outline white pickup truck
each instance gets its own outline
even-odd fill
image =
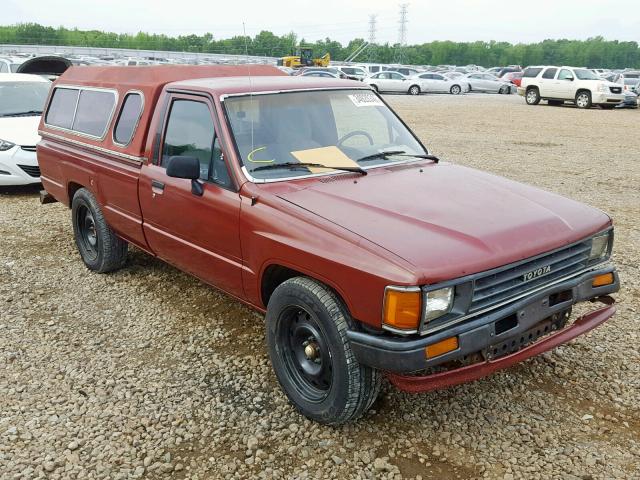
[[[599,77],[590,70],[573,67],[539,66],[535,67],[528,67],[524,72],[521,84],[517,92],[524,97],[528,105],[536,105],[542,100],[547,100],[550,105],[561,105],[566,101],[575,103],[578,108],[589,108],[593,105],[598,105],[603,109],[612,108],[624,100],[623,87],[619,84],[607,81]]]

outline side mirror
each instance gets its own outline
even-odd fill
[[[170,177],[187,179],[191,179],[192,193],[199,196],[203,196],[203,188],[202,183],[199,182],[200,174],[200,162],[198,158],[190,156],[174,156],[169,159],[166,170],[166,174]]]
[[[566,77],[565,80],[569,81],[573,81],[574,79],[574,77]]]

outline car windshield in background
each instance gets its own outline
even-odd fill
[[[41,115],[51,84],[48,82],[0,82],[0,117],[13,116],[18,116]]]
[[[334,169],[317,166],[358,168],[409,160],[414,156],[427,154],[420,144],[389,108],[374,94],[365,90],[326,90],[240,96],[226,98],[224,102],[227,115],[244,167],[253,178],[262,180],[286,178],[316,174],[335,173]],[[298,163],[314,164],[315,166],[297,166]]]
[[[579,80],[602,80],[602,78],[597,75],[589,70],[583,69],[576,69],[574,70],[575,74]]]

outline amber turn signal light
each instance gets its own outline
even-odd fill
[[[422,292],[419,290],[405,290],[388,288],[385,292],[384,311],[383,323],[388,326],[401,330],[417,330],[420,322],[422,302]]]
[[[594,278],[592,284],[593,287],[598,287],[608,285],[614,283],[614,277],[613,273],[609,272],[611,273],[602,274],[595,277]]]
[[[425,348],[425,353],[427,360],[444,354],[456,350],[458,347],[458,337],[450,337],[436,343],[429,345]]]

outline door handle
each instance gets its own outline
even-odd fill
[[[154,197],[158,194],[163,194],[164,188],[165,188],[165,184],[164,183],[157,180],[151,180],[152,197]]]

